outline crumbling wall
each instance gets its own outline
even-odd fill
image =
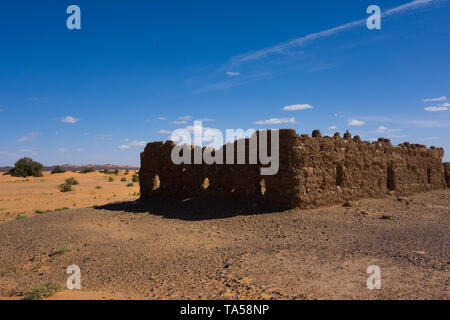
[[[448,188],[449,187],[450,189],[450,162],[446,162],[445,164],[444,162],[445,177],[446,183]]]
[[[400,194],[408,194],[444,188],[446,187],[444,168],[442,161],[443,149],[414,144],[404,143],[395,147],[386,139],[381,138],[375,142],[361,141],[358,136],[353,137],[347,132],[342,138],[338,133],[333,137],[321,137],[320,131],[315,130],[311,137],[307,135],[297,135],[294,129],[281,129],[279,133],[279,172],[272,176],[260,176],[261,163],[248,164],[249,139],[245,139],[246,164],[186,164],[176,165],[171,162],[171,151],[175,145],[172,141],[148,143],[141,157],[140,182],[142,199],[157,195],[176,197],[190,197],[204,195],[244,200],[289,207],[309,208],[363,198],[384,197],[390,190]],[[227,147],[236,147],[236,143],[223,146],[224,163]],[[191,146],[192,160],[196,147]]]

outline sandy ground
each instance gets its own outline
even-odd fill
[[[39,178],[27,177],[29,178],[21,178],[13,177],[0,173],[0,223],[13,220],[18,216],[32,216],[36,214],[36,210],[44,211],[65,208],[79,208],[90,207],[118,201],[128,201],[138,199],[139,184],[135,182],[133,187],[125,187],[130,182],[134,171],[130,171],[128,175],[124,175],[125,171],[120,171],[118,176],[96,172],[83,174],[71,172],[67,172],[59,174],[50,174],[50,172],[44,172],[44,176]],[[74,177],[80,184],[73,187],[73,191],[62,193],[56,188],[69,177]],[[110,175],[115,180],[112,182],[107,182]],[[121,182],[121,178],[126,178],[127,182]],[[96,189],[98,185],[102,189]]]
[[[50,281],[67,282],[66,268],[73,263],[81,268],[81,291],[64,291],[54,295],[54,299],[448,299],[450,212],[450,189],[411,196],[404,199],[392,195],[380,200],[361,200],[350,207],[336,206],[311,210],[283,210],[220,200],[204,199],[188,199],[180,200],[158,199],[145,202],[121,202],[97,208],[73,209],[0,223],[0,295],[7,299],[19,298],[36,285]],[[367,268],[371,265],[378,265],[381,271],[381,290],[370,290],[366,288]],[[62,254],[53,254],[62,248],[66,248]]]

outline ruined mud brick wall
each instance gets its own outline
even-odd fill
[[[261,164],[186,164],[176,165],[171,162],[171,151],[175,145],[172,141],[148,143],[141,155],[140,183],[142,200],[157,195],[173,197],[191,197],[204,195],[244,200],[286,207],[310,208],[364,198],[383,198],[390,190],[402,195],[438,189],[447,188],[442,160],[444,152],[442,148],[427,148],[423,145],[404,143],[398,146],[393,146],[388,139],[381,138],[375,142],[361,141],[358,136],[353,137],[347,132],[342,138],[338,133],[333,137],[322,137],[319,131],[315,130],[312,136],[296,134],[295,130],[283,129],[279,131],[279,172],[272,176],[260,176]],[[248,163],[249,140],[245,138],[246,150],[246,163]],[[225,145],[223,155],[225,159],[226,149],[234,144]],[[199,147],[190,146],[193,160],[194,149]]]
[[[445,176],[447,187],[449,187],[450,189],[450,162],[445,162],[447,163],[444,163]]]

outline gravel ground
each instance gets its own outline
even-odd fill
[[[76,209],[25,218],[0,224],[0,295],[7,297],[20,297],[37,284],[53,281],[66,282],[66,267],[74,263],[81,268],[81,296],[86,291],[86,298],[165,299],[448,299],[449,260],[448,251],[450,228],[450,190],[440,190],[404,198],[391,195],[384,199],[363,200],[349,204],[310,210],[282,210],[235,202],[207,199],[155,199],[149,202],[129,202],[112,204],[97,208]],[[381,271],[381,290],[370,290],[366,288],[367,268],[371,265],[378,265]]]

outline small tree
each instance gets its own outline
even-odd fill
[[[9,172],[11,176],[20,177],[26,177],[30,176],[37,177],[43,177],[42,172],[43,166],[41,163],[34,161],[31,158],[26,157],[19,159],[15,164],[14,168],[12,168]]]

